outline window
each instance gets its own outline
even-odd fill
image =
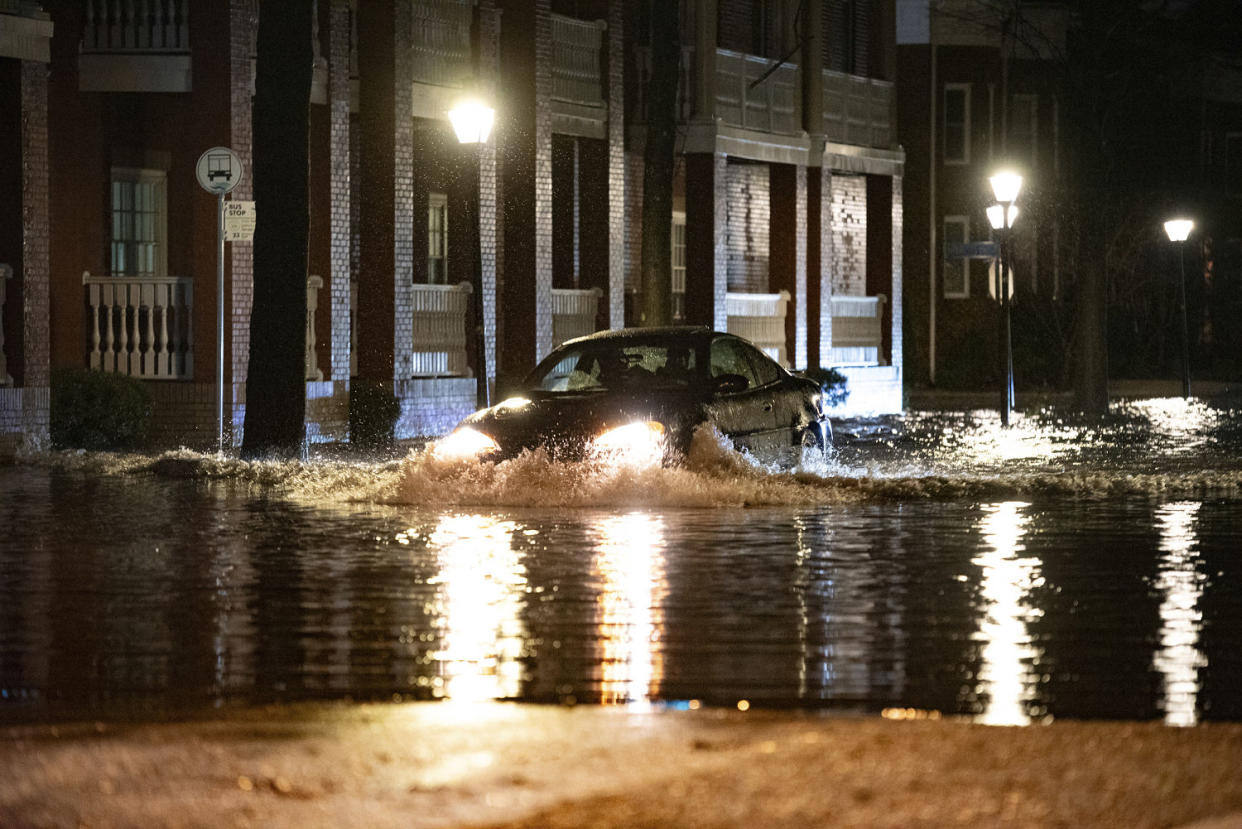
[[[967,164],[970,160],[970,86],[966,84],[946,84],[944,91],[943,121],[944,125],[943,140],[943,163],[948,164]]]
[[[731,337],[721,337],[712,341],[710,352],[710,368],[712,377],[716,378],[729,374],[739,375],[746,379],[748,388],[753,388],[758,385],[754,370],[749,359],[746,354],[744,342]]]
[[[758,385],[763,386],[777,382],[781,376],[780,366],[758,349],[747,345],[744,349],[748,355],[754,370]]]
[[[446,193],[429,193],[428,202],[428,253],[427,282],[431,284],[448,284],[448,214]]]
[[[168,275],[165,243],[167,218],[165,195],[166,189],[166,172],[158,170],[131,168],[111,168],[111,208],[112,220],[110,244],[111,272],[112,276],[127,276],[148,277]]]
[[[1014,95],[1011,108],[1008,127],[1008,152],[1013,159],[1025,163],[1034,169],[1037,159],[1038,111],[1038,95]]]
[[[682,321],[685,317],[686,266],[686,243],[685,239],[686,219],[684,212],[674,211],[672,221],[671,244],[671,275],[672,313],[674,321]]]
[[[969,298],[969,277],[968,260],[961,257],[949,257],[949,245],[956,243],[963,243],[969,240],[969,222],[966,216],[945,216],[943,226],[943,236],[944,252],[942,268],[943,282],[943,294],[945,298]]]

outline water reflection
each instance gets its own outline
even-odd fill
[[[597,537],[594,567],[601,581],[598,603],[597,635],[599,643],[601,701],[606,704],[628,703],[633,707],[646,707],[658,687],[663,675],[659,637],[662,621],[656,608],[667,589],[664,574],[665,529],[663,519],[643,512],[600,519],[596,527]]]
[[[1198,722],[1197,704],[1199,689],[1199,669],[1206,666],[1207,661],[1198,644],[1204,616],[1199,608],[1205,577],[1200,571],[1200,558],[1196,550],[1196,524],[1201,502],[1179,502],[1161,506],[1156,515],[1160,532],[1160,571],[1155,583],[1162,595],[1159,611],[1160,623],[1160,647],[1153,657],[1153,666],[1161,675],[1165,722],[1170,725],[1191,726]]]
[[[1023,502],[1005,502],[985,506],[980,528],[982,540],[988,549],[971,561],[981,569],[979,590],[984,612],[976,639],[983,643],[977,690],[986,701],[978,721],[994,725],[1025,725],[1031,722],[1031,708],[1036,682],[1032,666],[1041,653],[1032,643],[1029,624],[1043,614],[1030,601],[1030,591],[1041,584],[1039,559],[1019,555],[1026,549],[1023,542],[1029,519],[1024,511],[1030,505]]]
[[[520,529],[516,523],[484,515],[456,515],[441,517],[428,542],[438,557],[439,573],[433,582],[439,586],[438,602],[441,649],[431,656],[440,664],[440,681],[432,694],[465,703],[518,697],[520,689],[520,657],[524,635],[520,610],[526,586],[525,571],[513,547],[512,538]]]

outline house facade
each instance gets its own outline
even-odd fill
[[[640,256],[643,39],[634,35],[642,4],[611,0],[387,0],[317,0],[310,130],[310,241],[305,344],[307,390],[307,437],[311,441],[348,439],[349,388],[360,381],[390,387],[401,402],[398,437],[438,434],[528,370],[560,341],[595,330],[632,324]],[[85,368],[140,377],[155,400],[154,444],[211,447],[216,440],[216,355],[222,344],[226,442],[239,446],[244,419],[253,263],[248,241],[225,243],[223,293],[216,289],[216,198],[197,185],[194,168],[205,149],[229,146],[249,169],[258,5],[256,0],[166,0],[138,5],[113,0],[0,3],[0,103],[7,115],[0,130],[6,192],[22,193],[0,211],[0,446],[36,448],[47,444],[50,374],[54,368]],[[793,368],[837,365],[851,377],[851,405],[888,412],[900,408],[902,151],[896,146],[892,2],[806,2],[819,44],[802,63],[782,59],[797,42],[793,1],[690,0],[688,18],[675,239],[682,240],[671,278],[682,319],[748,335]],[[489,142],[459,145],[445,113],[467,93],[494,102],[497,123]],[[245,173],[227,199],[253,198]],[[222,306],[226,323],[220,344],[215,321]]]

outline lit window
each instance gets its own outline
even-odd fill
[[[430,193],[428,203],[428,255],[427,282],[433,284],[448,284],[448,220],[447,195],[440,193]]]
[[[970,86],[966,84],[947,84],[944,90],[944,108],[943,159],[945,164],[966,164],[970,162]]]
[[[671,271],[672,314],[675,321],[683,321],[685,316],[686,268],[686,245],[685,241],[686,219],[684,212],[673,211],[671,239]]]
[[[951,244],[963,243],[969,240],[969,222],[967,216],[945,216],[943,227],[943,240],[945,251],[942,264],[943,294],[945,298],[969,298],[969,278],[968,260],[962,257],[949,257],[948,249]]]
[[[166,204],[166,172],[157,170],[130,168],[111,168],[111,275],[116,276],[154,277],[168,274],[165,243],[167,217]]]

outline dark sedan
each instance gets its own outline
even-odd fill
[[[499,404],[472,414],[434,448],[436,456],[502,459],[541,446],[557,456],[577,459],[596,452],[616,454],[633,461],[669,461],[686,456],[695,428],[710,423],[738,447],[760,453],[792,447],[825,447],[832,435],[822,411],[820,389],[817,383],[789,372],[744,339],[702,327],[670,327],[605,331],[564,343],[545,358],[526,379],[519,390]]]

